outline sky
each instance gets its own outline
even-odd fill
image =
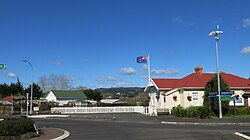
[[[28,63],[21,62],[21,60],[27,60],[32,64],[34,71],[34,82],[38,83],[40,77],[52,74],[63,75],[68,77],[74,87],[83,86],[91,88],[108,87],[129,87],[133,86],[145,87],[147,83],[147,64],[136,64],[136,57],[141,56],[150,55],[151,78],[182,78],[194,72],[195,66],[203,66],[203,72],[216,72],[216,66],[215,43],[214,37],[208,35],[210,31],[216,30],[216,25],[220,25],[220,28],[223,32],[218,43],[219,51],[219,65],[221,71],[239,76],[245,78],[250,78],[250,0],[244,0],[144,0],[21,0],[0,0],[0,47],[1,51],[0,60],[0,64],[7,64],[7,69],[0,71],[0,83],[16,83],[17,76],[24,86],[28,86],[32,80],[32,70]]]

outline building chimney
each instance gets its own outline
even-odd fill
[[[195,67],[195,73],[199,75],[203,75],[202,74],[203,67],[202,66],[199,66]]]

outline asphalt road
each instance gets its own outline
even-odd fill
[[[54,127],[64,129],[70,132],[72,134],[66,139],[71,140],[134,140],[143,140],[147,139],[152,140],[159,139],[188,140],[198,140],[202,139],[207,140],[229,140],[242,139],[232,134],[235,132],[250,130],[250,126],[230,125],[217,125],[213,126],[197,125],[172,125],[162,124],[160,120],[156,117],[152,117],[139,114],[90,114],[88,115],[75,115],[69,118],[55,118],[39,119],[35,119],[36,123],[42,127]]]

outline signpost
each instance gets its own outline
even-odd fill
[[[229,91],[227,92],[220,92],[221,101],[234,101],[234,114],[236,111],[235,104],[235,100],[234,91]],[[210,99],[214,98],[218,98],[219,97],[218,92],[213,92],[209,93],[208,99],[209,98]]]
[[[0,68],[1,70],[5,70],[7,68],[7,64],[0,64]]]
[[[233,99],[234,91],[231,91],[227,92],[221,92],[220,94],[222,99],[223,98],[226,100],[230,98],[231,96],[232,98],[230,99]],[[209,96],[207,97],[212,98],[218,98],[218,92],[213,92],[209,93]]]

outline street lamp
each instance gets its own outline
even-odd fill
[[[28,109],[29,105],[28,100],[29,93],[26,93],[26,99],[27,97],[26,106],[26,116],[28,119]]]
[[[32,115],[32,103],[33,93],[33,89],[34,75],[34,70],[32,64],[27,60],[22,60],[22,62],[25,62],[29,64],[31,68],[32,72],[32,79],[31,88],[31,92],[30,105],[30,115]]]
[[[209,34],[209,36],[215,36],[216,48],[216,59],[217,75],[218,90],[219,106],[219,118],[222,118],[222,111],[221,100],[221,96],[220,89],[221,91],[220,86],[220,79],[219,72],[220,74],[219,69],[218,54],[218,47],[219,35],[223,33],[224,32],[219,30],[219,25],[217,25],[217,30],[215,31],[211,31]]]

